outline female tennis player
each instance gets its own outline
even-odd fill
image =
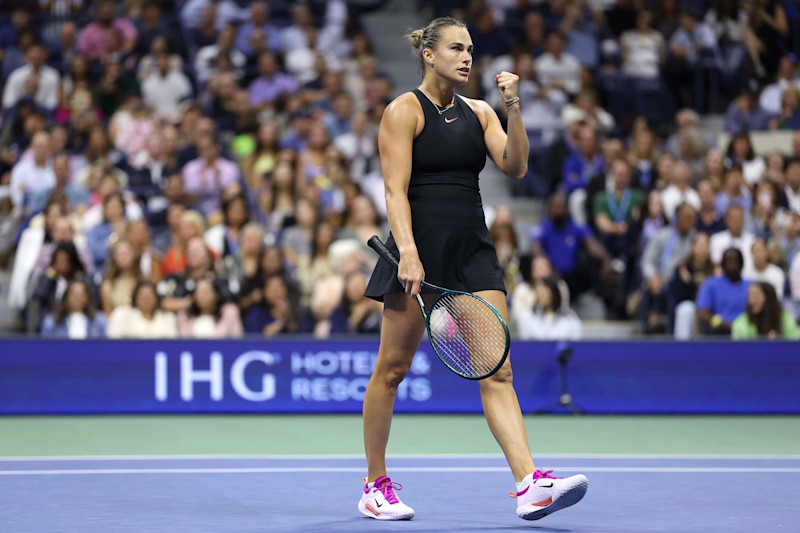
[[[455,96],[455,88],[467,83],[472,65],[472,42],[465,23],[452,18],[436,18],[425,29],[414,30],[407,36],[424,73],[422,82],[416,90],[401,95],[386,108],[379,128],[379,144],[391,234],[386,245],[400,259],[397,271],[385,261],[379,261],[366,290],[366,296],[385,302],[378,360],[366,391],[363,409],[364,435],[368,472],[358,509],[366,516],[381,520],[411,519],[414,515],[413,509],[399,500],[395,491],[402,487],[386,476],[385,455],[397,388],[409,369],[426,326],[414,298],[420,290],[422,280],[451,289],[474,292],[495,307],[507,322],[506,292],[498,259],[486,226],[477,179],[488,154],[507,176],[520,179],[527,170],[528,144],[517,95],[518,76],[505,71],[494,77],[508,111],[508,135],[493,110],[486,102]],[[580,501],[589,484],[583,475],[560,479],[536,468],[532,459],[519,404],[513,386],[509,360],[492,377],[479,381],[482,403],[489,427],[502,449],[516,481],[517,516],[533,521]],[[434,297],[422,291],[427,307]]]

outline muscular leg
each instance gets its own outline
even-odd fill
[[[425,324],[416,299],[402,293],[385,295],[380,347],[375,369],[370,379],[365,395],[363,407],[363,424],[365,449],[368,466],[368,481],[373,481],[379,477],[386,476],[385,453],[390,431],[393,410],[397,388],[404,378],[409,369],[425,328]]]
[[[509,357],[499,371],[489,378],[479,381],[483,408],[490,430],[502,449],[517,483],[536,469],[530,452],[528,440],[518,400],[512,382],[512,371]],[[508,315],[505,296],[501,291],[483,291],[476,293],[494,306],[508,324]]]

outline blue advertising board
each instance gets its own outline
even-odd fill
[[[359,413],[366,387],[377,356],[378,340],[258,340],[234,341],[79,341],[5,340],[0,343],[0,414],[119,413]],[[591,413],[800,413],[800,343],[761,343],[585,342],[573,344],[569,370],[571,392],[577,405]],[[408,375],[397,392],[396,412],[455,413],[481,413],[478,383],[459,378],[443,367],[427,343],[421,344]],[[558,346],[552,343],[514,342],[511,355],[515,386],[523,411],[530,413],[554,404],[559,396]]]

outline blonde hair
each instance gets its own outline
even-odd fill
[[[423,74],[425,71],[425,62],[421,52],[426,48],[431,49],[435,49],[440,39],[442,29],[451,26],[466,28],[468,27],[464,22],[452,17],[441,17],[433,20],[424,28],[409,31],[405,36],[411,45],[413,54],[417,57],[420,70]]]
[[[187,210],[182,214],[181,222],[188,222],[195,226],[198,233],[198,236],[202,237],[205,231],[205,222],[201,213],[197,211],[193,210]]]

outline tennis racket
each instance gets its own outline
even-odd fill
[[[452,371],[465,379],[478,380],[488,378],[498,371],[508,356],[510,341],[508,328],[499,312],[486,300],[472,293],[447,289],[423,281],[422,285],[440,293],[427,310],[420,294],[415,295],[422,312],[430,342],[439,359]],[[368,245],[397,270],[399,266],[399,260],[376,235],[368,240]]]

